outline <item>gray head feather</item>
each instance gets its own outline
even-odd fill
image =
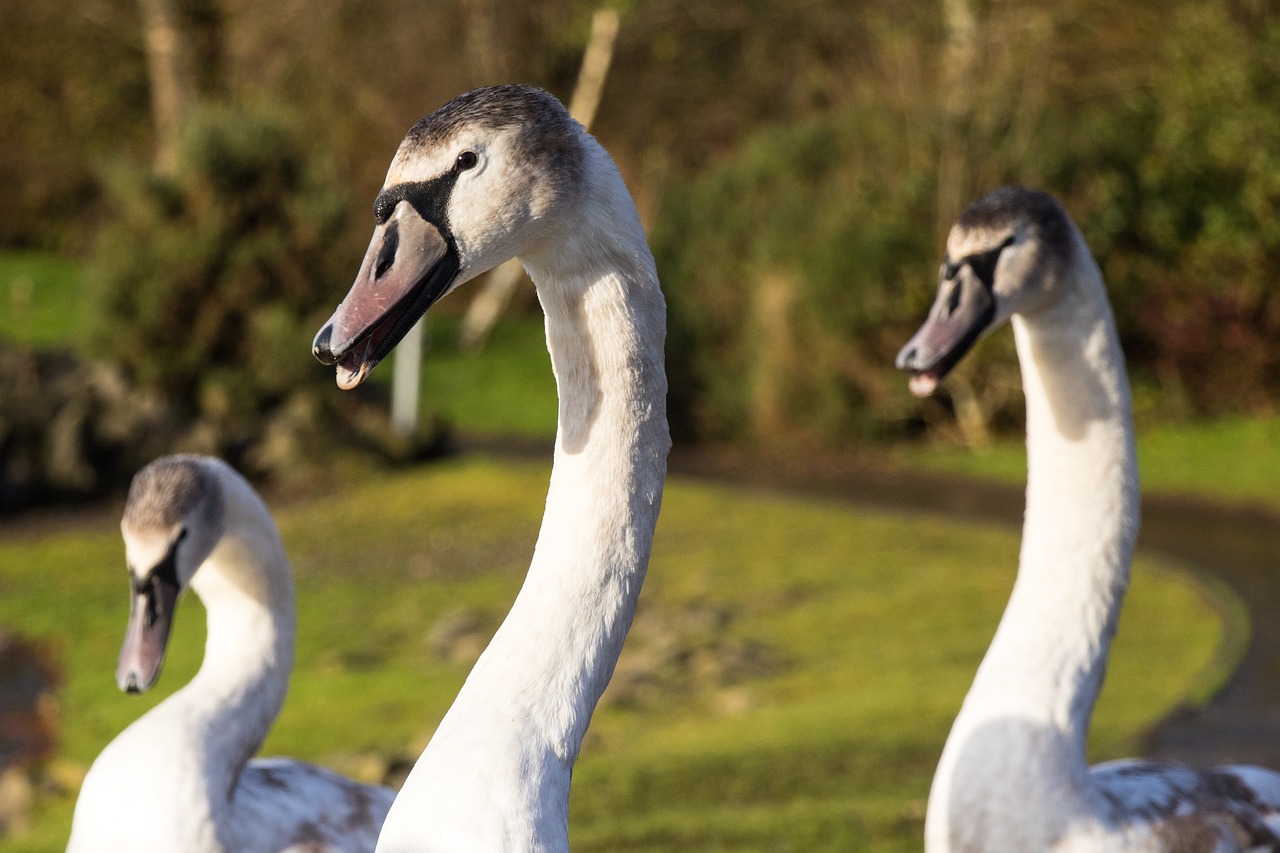
[[[1059,203],[1047,193],[1017,186],[1003,186],[988,193],[973,203],[960,216],[956,224],[963,229],[983,229],[993,231],[1012,230],[1024,225],[1029,226],[1042,244],[1061,259],[1069,258],[1072,251],[1072,230],[1068,216]]]
[[[165,530],[175,527],[194,514],[199,522],[215,527],[221,527],[223,510],[220,490],[217,480],[205,467],[203,460],[196,456],[171,456],[156,460],[138,472],[131,483],[122,524],[133,531]]]
[[[455,97],[413,126],[406,135],[401,148],[406,153],[436,146],[447,141],[463,127],[474,127],[490,132],[513,128],[521,130],[516,147],[529,166],[553,172],[579,173],[583,167],[582,128],[554,96],[539,88],[521,85],[505,85],[476,89]]]

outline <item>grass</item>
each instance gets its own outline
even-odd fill
[[[26,252],[0,252],[0,335],[33,345],[74,345],[85,329],[87,318],[80,301],[82,291],[79,264],[71,259],[46,253]]]
[[[550,438],[556,434],[557,396],[541,316],[506,316],[497,323],[485,348],[479,353],[463,353],[458,348],[459,317],[435,311],[428,315],[430,343],[422,364],[421,405],[465,434],[480,436],[519,436],[529,438]],[[390,364],[373,373],[373,381],[389,386],[392,373]]]
[[[817,502],[772,498],[676,481],[669,486],[639,615],[609,695],[593,722],[575,775],[571,825],[577,851],[918,850],[929,781],[941,744],[1010,590],[1019,542],[1013,533],[927,518],[864,514]],[[326,499],[280,507],[277,514],[298,576],[300,618],[297,665],[288,703],[264,750],[351,768],[364,756],[415,756],[460,686],[470,665],[438,659],[426,641],[433,623],[462,607],[496,628],[520,585],[544,503],[547,467],[470,458],[336,486]],[[28,535],[0,544],[0,623],[56,644],[63,663],[61,765],[83,768],[121,728],[186,680],[198,665],[203,627],[200,608],[188,600],[180,608],[169,660],[156,692],[140,698],[119,695],[111,679],[127,608],[122,552],[113,523],[47,537]],[[1141,559],[1093,733],[1094,758],[1116,757],[1131,750],[1139,733],[1216,673],[1207,673],[1223,636],[1222,625],[1200,588],[1176,568]],[[61,851],[67,835],[74,792],[43,796],[31,831],[4,843],[8,851]],[[734,650],[753,650],[746,667],[723,666]],[[674,641],[687,653],[665,660],[658,652]],[[634,671],[653,678],[628,681]]]
[[[1143,491],[1148,493],[1197,494],[1225,500],[1254,503],[1280,510],[1280,415],[1249,418],[1226,418],[1205,422],[1155,425],[1139,431],[1137,444]],[[1024,482],[1026,477],[1025,447],[1021,439],[1007,439],[977,451],[953,446],[917,446],[895,450],[896,458],[920,467],[1012,482]]]

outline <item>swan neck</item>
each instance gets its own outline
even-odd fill
[[[192,578],[191,586],[206,607],[207,636],[204,660],[195,678],[172,698],[190,716],[209,765],[207,772],[231,790],[241,770],[261,745],[283,704],[293,663],[296,622],[293,580],[279,534],[266,508],[254,494],[249,493],[257,507],[229,508],[228,531]]]
[[[1028,489],[1019,570],[1007,608],[948,739],[931,794],[925,832],[930,850],[955,849],[959,838],[985,825],[986,841],[969,839],[979,846],[1000,836],[1008,849],[1045,849],[1056,829],[1090,808],[1086,739],[1127,585],[1138,524],[1138,485],[1130,397],[1122,352],[1100,275],[1089,256],[1076,265],[1086,272],[1056,304],[1034,315],[1013,317],[1027,409]],[[1035,823],[1016,819],[1029,812],[1043,816]]]
[[[665,404],[667,386],[664,369],[665,305],[635,208],[608,156],[589,137],[596,175],[577,217],[541,244],[520,253],[545,311],[547,340],[559,395],[559,422],[547,504],[532,561],[520,594],[415,767],[384,826],[379,850],[421,849],[414,840],[429,831],[437,849],[490,849],[567,850],[569,780],[590,718],[610,678],[633,616],[648,562],[660,504],[670,443]]]
[[[1107,658],[1128,581],[1139,516],[1137,466],[1128,382],[1114,321],[1099,276],[1088,279],[1043,316],[1013,318],[1026,398],[1028,471],[1027,501],[1018,579],[998,639],[1031,668],[1022,674],[1040,691],[1039,700],[1053,725],[1063,731],[1082,756],[1091,714],[1104,677]]]

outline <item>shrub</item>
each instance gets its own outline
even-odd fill
[[[934,267],[933,174],[909,168],[891,128],[853,112],[758,134],[732,159],[667,196],[652,240],[672,310],[668,354],[674,420],[684,434],[716,440],[801,444],[837,444],[883,435],[893,422],[913,416],[903,378],[892,370],[892,358],[932,299],[929,275]],[[894,186],[883,181],[885,173],[907,176]]]
[[[346,227],[348,201],[322,160],[312,155],[277,112],[269,108],[223,107],[202,108],[186,127],[174,176],[161,178],[140,167],[119,166],[107,176],[116,216],[100,230],[87,273],[94,306],[93,351],[123,365],[138,384],[165,397],[191,425],[180,447],[223,455],[242,467],[258,472],[298,464],[298,454],[318,453],[343,423],[368,423],[367,413],[352,416],[353,398],[334,389],[332,373],[309,357],[311,338],[340,299],[361,256],[360,229]]]
[[[901,99],[888,90],[861,94],[866,102],[799,125],[763,129],[729,157],[686,184],[668,186],[653,241],[673,317],[668,356],[674,420],[687,436],[715,440],[837,446],[918,429],[923,422],[954,430],[950,410],[963,415],[960,431],[969,441],[1021,421],[1021,398],[1009,334],[984,342],[947,383],[951,397],[919,405],[910,399],[891,359],[927,311],[942,244],[935,223],[950,223],[961,210],[939,210],[940,199],[958,194],[960,205],[1003,182],[1041,186],[1063,199],[1093,248],[1107,277],[1141,412],[1155,408],[1163,415],[1273,410],[1280,401],[1280,297],[1273,283],[1280,259],[1280,23],[1243,5],[1177,4],[1155,50],[1164,60],[1123,89],[1083,98],[1069,75],[1044,77],[1048,94],[1025,95],[1018,90],[1020,75],[1036,75],[1034,44],[1022,45],[1026,58],[978,68],[971,83],[981,105],[970,125],[948,124],[940,98]],[[921,157],[920,149],[963,162],[944,194],[940,157]],[[1069,57],[1045,57],[1046,67],[1089,67]]]

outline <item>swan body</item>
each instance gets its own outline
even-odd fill
[[[1028,484],[1020,567],[1008,605],[946,743],[931,789],[925,821],[928,853],[968,853],[972,851],[1221,851],[1280,850],[1280,775],[1256,768],[1226,767],[1200,772],[1179,765],[1139,761],[1112,762],[1089,768],[1085,755],[1086,737],[1127,586],[1139,518],[1139,494],[1130,394],[1123,356],[1100,270],[1079,231],[1055,200],[1041,192],[1006,186],[981,198],[963,213],[949,235],[937,299],[927,321],[898,356],[898,366],[912,372],[912,392],[925,396],[981,335],[1010,320],[1019,354],[1027,412]]]
[[[251,486],[227,464],[209,457],[162,457],[139,472],[131,487],[122,525],[132,586],[131,615],[116,675],[122,690],[141,693],[158,677],[179,591],[189,585],[206,605],[208,634],[203,665],[193,680],[132,724],[105,748],[90,768],[76,802],[69,853],[136,851],[140,853],[277,853],[283,851],[370,852],[395,793],[388,789],[362,785],[315,766],[283,758],[252,759],[282,706],[293,661],[295,627],[294,590],[290,570],[273,517]]]
[[[472,91],[448,103],[410,130],[396,154],[375,207],[376,232],[353,288],[315,340],[317,358],[336,365],[339,385],[357,385],[431,303],[461,282],[517,255],[534,281],[546,320],[546,335],[559,395],[559,422],[546,509],[528,576],[509,614],[485,650],[406,781],[379,838],[379,853],[418,851],[567,851],[570,775],[593,710],[610,677],[637,605],[659,509],[670,442],[665,414],[665,305],[637,211],[611,159],[550,94],[529,87],[506,86]]]

